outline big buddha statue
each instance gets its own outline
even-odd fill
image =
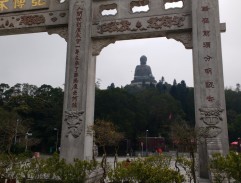
[[[135,85],[139,85],[148,84],[146,85],[152,84],[156,84],[157,82],[153,76],[152,74],[151,67],[147,65],[146,66],[147,59],[148,58],[144,55],[140,57],[140,65],[137,65],[135,69],[134,79],[135,80],[131,81],[131,84]]]

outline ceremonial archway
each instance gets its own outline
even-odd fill
[[[0,0],[0,35],[5,35],[38,32],[42,32],[46,31],[50,34],[56,33],[65,38],[68,43],[64,105],[64,109],[61,140],[61,157],[72,163],[74,158],[85,159],[92,159],[93,135],[90,127],[93,123],[94,115],[95,77],[96,57],[100,52],[102,48],[118,40],[127,40],[141,38],[164,37],[170,38],[182,42],[185,47],[193,50],[193,62],[195,97],[195,104],[196,126],[209,129],[212,133],[203,144],[198,146],[199,164],[199,177],[207,179],[211,179],[211,175],[207,168],[208,164],[209,158],[213,152],[220,152],[224,154],[228,153],[228,139],[222,63],[220,32],[225,30],[225,24],[220,24],[219,19],[218,0],[182,0],[183,8],[178,8],[166,9],[165,4],[180,1],[178,0],[126,0],[124,1],[114,0],[29,0],[25,1],[9,0]],[[134,12],[133,7],[148,6],[148,11],[142,12]],[[114,12],[107,16],[102,13],[110,10]]]

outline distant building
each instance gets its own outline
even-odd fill
[[[141,55],[140,61],[140,65],[137,65],[135,69],[134,79],[135,80],[131,81],[131,85],[135,85],[139,86],[148,85],[154,84],[155,86],[157,83],[157,82],[152,74],[151,67],[147,65],[146,66],[147,58],[147,57],[143,55],[142,57]]]
[[[165,138],[163,137],[139,137],[137,140],[138,145],[137,146],[139,150],[138,152],[143,155],[146,155],[146,152],[151,153],[160,153],[160,149],[162,151],[167,151],[167,148],[165,142]]]

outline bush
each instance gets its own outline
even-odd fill
[[[63,183],[84,183],[87,175],[97,168],[97,164],[93,162],[83,161],[79,160],[75,160],[73,164],[68,164],[63,160],[59,160],[57,153],[53,157],[46,159],[35,158],[29,159],[28,157],[20,155],[15,156],[4,155],[0,156],[0,178],[9,179],[18,179],[22,183],[28,183],[32,182],[37,183],[58,183],[56,182]]]
[[[5,179],[7,176],[7,170],[9,166],[9,160],[7,155],[5,154],[0,154],[0,180],[3,179]]]
[[[55,176],[59,178],[63,183],[84,183],[86,179],[86,176],[92,172],[96,167],[92,162],[77,160],[75,160],[73,164],[66,164],[64,160],[61,160],[58,165],[57,169],[55,171]]]
[[[125,162],[119,163],[116,169],[109,172],[108,176],[110,180],[114,183],[120,183],[124,182],[129,183],[136,183],[134,182],[143,183],[171,183],[173,182],[180,183],[184,181],[184,177],[181,174],[174,170],[170,168],[170,162],[171,158],[162,156],[155,156],[153,157],[149,157],[145,159],[139,159],[129,162]]]
[[[241,181],[241,155],[240,153],[230,152],[227,156],[223,156],[220,154],[214,154],[210,163],[210,169],[214,176],[214,182],[217,183],[222,183],[225,178],[227,178],[230,182],[233,178],[236,183],[240,183]]]
[[[186,179],[189,179],[188,182],[193,182],[195,183],[196,181],[196,176],[195,172],[197,171],[197,168],[194,163],[192,158],[189,158],[185,156],[178,156],[176,160],[176,164],[180,170],[181,167],[183,169],[185,173],[182,174],[185,174]]]

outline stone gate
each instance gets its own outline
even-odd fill
[[[195,106],[196,124],[197,128],[206,128],[211,132],[206,141],[198,146],[199,166],[199,176],[207,181],[211,180],[211,176],[207,166],[209,158],[213,152],[219,152],[226,155],[228,151],[228,138],[223,76],[220,32],[225,32],[225,24],[220,24],[219,15],[219,8],[218,0],[100,0],[0,0],[0,36],[8,35],[41,32],[47,32],[50,34],[58,34],[68,42],[63,122],[62,124],[61,145],[61,158],[67,159],[67,162],[72,162],[74,158],[92,160],[93,136],[91,129],[94,119],[95,80],[96,56],[101,52],[102,48],[119,40],[125,40],[145,38],[162,37],[179,41],[184,45],[186,49],[193,49],[194,84],[195,92]],[[173,3],[179,1],[183,3],[183,8],[166,8],[166,3]],[[134,8],[143,6],[149,7],[147,11],[134,12]]]

